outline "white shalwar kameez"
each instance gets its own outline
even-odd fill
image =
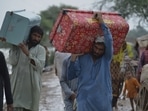
[[[29,57],[24,54],[19,47],[16,47],[16,46],[11,49],[10,48],[9,57],[9,61],[12,66],[11,82],[11,86],[13,95],[14,102],[13,106],[16,107],[18,107],[20,109],[27,109],[27,111],[39,111],[39,103],[41,88],[41,78],[42,70],[45,64],[45,59],[46,55],[45,48],[40,45],[36,45],[38,46],[32,47],[29,51]],[[31,64],[30,59],[32,59],[35,61],[35,65]],[[23,110],[18,110],[21,111],[25,111]]]

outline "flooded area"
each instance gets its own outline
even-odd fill
[[[39,107],[40,111],[64,111],[63,107],[64,105],[62,98],[61,88],[60,85],[58,77],[55,75],[54,71],[49,71],[51,72],[44,72],[42,75],[42,91],[41,93],[40,108]]]
[[[55,74],[54,70],[51,71],[42,73],[42,89],[41,96],[40,107],[40,111],[64,111],[63,106],[64,108],[64,104],[62,98],[61,89],[58,77]],[[129,111],[131,110],[130,103],[128,98],[124,99],[126,100],[120,99],[118,101],[118,109],[113,108],[115,109],[112,111]]]
[[[48,72],[43,72],[42,77],[42,89],[40,102],[39,111],[64,111],[64,102],[63,104],[61,89],[58,77],[55,74],[54,68],[53,66],[49,66],[49,70],[46,71]],[[119,98],[118,103],[118,109],[114,109],[113,111],[130,111],[131,109],[129,99],[125,98],[127,99],[123,100]],[[5,53],[4,54],[7,61],[8,56],[8,52],[9,50],[4,49],[0,49],[0,50]],[[9,73],[11,74],[11,66],[8,64]]]

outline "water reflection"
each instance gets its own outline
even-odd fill
[[[55,74],[54,71],[49,71],[51,72],[44,72],[42,78],[42,91],[41,96],[40,107],[40,111],[64,111],[64,109],[63,108],[64,104],[62,100],[61,88],[60,85],[59,80]]]

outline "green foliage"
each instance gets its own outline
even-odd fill
[[[49,34],[50,33],[57,18],[61,10],[65,8],[76,9],[78,8],[76,7],[75,7],[67,5],[62,4],[59,6],[54,6],[54,5],[50,7],[46,10],[40,12],[40,15],[42,19],[41,20],[41,25],[40,25],[44,31],[44,36],[41,42],[42,45],[47,45],[45,46],[51,47],[52,45],[51,43],[50,45]],[[6,47],[11,47],[11,45],[7,43],[3,42],[0,41],[0,46],[1,48]]]
[[[127,36],[130,37],[135,38],[148,34],[148,31],[143,28],[144,27],[138,26],[137,27],[137,28],[130,31]]]
[[[108,8],[108,10],[115,11],[116,11],[122,14],[123,17],[127,18],[134,17],[132,16],[137,17],[139,18],[139,22],[143,21],[144,22],[148,22],[148,0],[96,0],[98,1],[94,3],[94,7],[97,7],[97,9],[101,10],[105,8],[105,9]]]
[[[46,46],[48,47],[52,47],[52,44],[50,44],[49,35],[54,25],[54,24],[56,21],[60,12],[63,10],[61,9],[67,9],[65,8],[69,9],[67,8],[72,9],[77,9],[77,7],[70,6],[61,4],[60,6],[54,6],[54,5],[50,7],[46,10],[40,12],[40,15],[42,19],[41,20],[41,27],[43,28],[44,32],[44,36],[41,42],[41,44]],[[54,51],[52,51],[51,50],[50,55],[48,59],[49,65],[52,65],[54,62]]]
[[[54,63],[54,51],[51,51],[53,52],[49,52],[51,53],[49,59],[49,65],[53,65]]]
[[[140,37],[144,35],[147,35],[148,33],[148,31],[143,28],[144,27],[138,26],[137,25],[136,29],[130,30],[128,34],[127,35],[126,39],[128,42],[135,43],[136,42],[136,38]]]
[[[148,0],[96,0],[96,1],[93,6],[95,8],[100,11],[105,10],[112,11],[120,13],[123,17],[123,18],[127,19],[134,18],[138,19],[138,26],[134,29],[129,31],[126,38],[126,41],[130,42],[135,43],[137,37],[138,37],[148,34],[148,31],[141,26],[147,26],[148,24]]]
[[[0,48],[10,48],[11,46],[11,44],[4,42],[0,41]]]
[[[44,37],[41,43],[45,45],[47,45],[51,46],[49,39],[49,35],[53,27],[55,22],[57,21],[55,20],[59,17],[58,16],[62,9],[67,8],[74,9],[78,9],[75,7],[61,4],[58,8],[58,6],[54,6],[54,5],[50,7],[46,10],[40,12],[40,15],[42,19],[41,20],[41,27],[43,28],[45,35],[44,33]]]

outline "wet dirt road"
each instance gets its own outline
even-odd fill
[[[60,86],[58,77],[56,76],[54,70],[53,70],[49,72],[44,72],[42,78],[42,90],[41,94],[40,107],[40,111],[64,111],[63,106],[64,108],[64,105],[62,99],[61,88]],[[119,99],[118,102],[118,109],[114,109],[113,111],[130,111],[131,109],[130,104],[128,99],[126,97],[126,100],[123,100]]]
[[[40,111],[64,111],[63,107],[64,105],[63,100],[62,102],[62,98],[61,87],[60,86],[58,77],[55,75],[54,71],[49,71],[51,72],[44,72],[42,78],[42,91],[41,93],[40,108],[39,107]]]

